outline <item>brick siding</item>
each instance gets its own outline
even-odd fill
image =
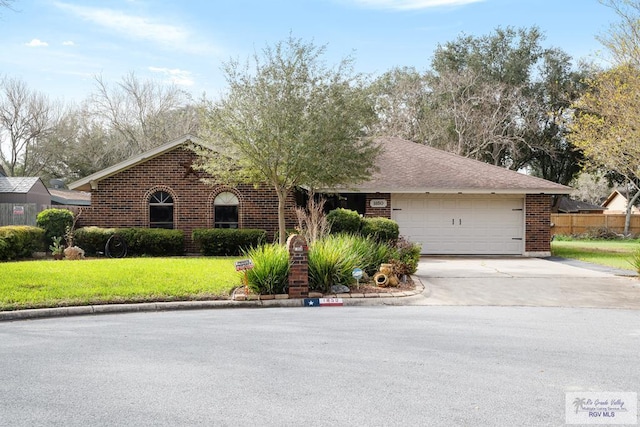
[[[365,217],[380,217],[391,218],[391,197],[390,193],[367,193],[366,196],[366,204]],[[371,202],[372,198],[377,200],[382,199],[387,201],[387,207],[371,207]]]
[[[526,228],[525,235],[525,252],[529,253],[536,252],[550,252],[550,244],[551,240],[550,225],[551,196],[542,194],[527,194],[525,198],[525,224]]]
[[[191,240],[191,232],[197,228],[212,228],[214,224],[214,214],[213,201],[218,194],[224,191],[234,192],[239,200],[239,227],[265,229],[270,240],[276,238],[278,229],[277,212],[277,195],[272,189],[265,186],[256,188],[252,185],[241,185],[234,189],[224,185],[210,186],[200,180],[205,174],[193,171],[190,167],[196,155],[188,149],[179,147],[99,181],[97,189],[91,191],[91,207],[83,209],[78,226],[120,227],[149,227],[149,199],[154,192],[162,190],[172,195],[174,204],[174,228],[184,231],[186,252],[197,251]],[[296,223],[293,208],[295,204],[294,197],[290,196],[287,203],[286,220],[287,228],[293,228]]]

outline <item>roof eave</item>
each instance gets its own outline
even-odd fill
[[[320,192],[349,193],[347,192],[360,193],[383,193],[406,194],[516,194],[520,195],[529,194],[546,194],[551,195],[570,194],[572,189],[568,187],[564,188],[542,188],[520,189],[457,189],[453,188],[449,189],[436,188],[414,189],[409,189],[401,190],[389,188],[363,188],[365,189],[357,188],[327,189],[317,190]]]

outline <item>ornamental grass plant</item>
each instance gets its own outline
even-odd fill
[[[317,241],[309,250],[309,286],[311,290],[323,292],[330,292],[332,285],[349,285],[353,280],[352,273],[355,268],[362,268],[365,263],[369,264],[373,262],[368,256],[367,247],[371,248],[365,238],[348,234],[327,235],[324,239]]]
[[[289,262],[289,256],[288,249],[284,246],[277,244],[266,244],[244,251],[244,256],[252,260],[254,265],[252,269],[247,271],[248,286],[251,291],[258,294],[279,294],[286,293],[286,289],[288,284]]]

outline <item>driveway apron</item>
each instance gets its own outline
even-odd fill
[[[494,257],[422,257],[416,275],[425,285],[426,305],[526,306],[640,309],[640,281],[632,271],[607,269],[589,264],[554,258]]]

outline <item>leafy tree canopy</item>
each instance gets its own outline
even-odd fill
[[[640,127],[637,122],[640,115],[640,70],[633,65],[623,64],[601,73],[589,81],[589,88],[582,98],[575,104],[576,112],[571,128],[571,140],[577,147],[581,148],[592,163],[620,176],[636,189],[636,194],[640,194],[640,146]]]
[[[286,197],[295,186],[307,186],[313,189],[352,184],[366,179],[374,169],[374,162],[380,148],[366,135],[377,117],[365,90],[363,76],[353,73],[351,58],[343,59],[335,68],[328,67],[322,59],[326,48],[291,37],[265,49],[242,65],[237,59],[225,63],[223,68],[229,88],[228,93],[218,102],[210,104],[206,112],[207,141],[210,150],[197,150],[203,160],[201,167],[219,181],[231,183],[249,182],[256,185],[267,183],[275,189],[279,199],[279,222],[280,242],[284,243],[286,232],[284,219]]]

